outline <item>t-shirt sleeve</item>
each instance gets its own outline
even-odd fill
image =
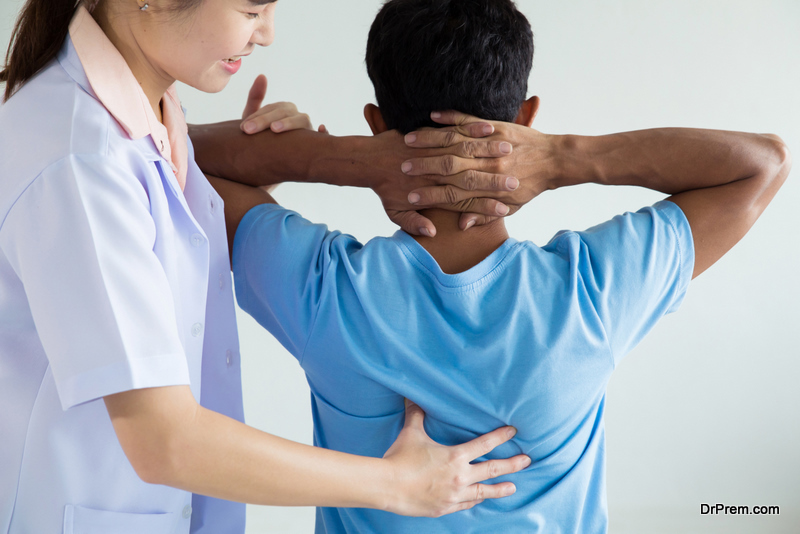
[[[63,409],[111,394],[139,388],[189,384],[187,360],[178,334],[172,294],[163,267],[153,251],[157,237],[146,191],[137,178],[107,158],[96,156],[69,156],[49,166],[27,187],[9,211],[0,230],[0,246],[24,287],[33,321],[48,359]]]
[[[326,225],[312,223],[294,212],[275,204],[264,204],[252,208],[241,221],[234,238],[233,259],[234,285],[239,306],[276,337],[289,352],[301,361],[304,349],[314,325],[325,285],[331,276],[335,276],[335,265],[339,259],[362,247],[353,237],[329,230]]]
[[[661,317],[678,309],[684,298],[694,267],[694,251],[691,230],[688,221],[680,208],[670,201],[662,201],[633,213],[627,213],[582,232],[568,232],[557,235],[549,246],[568,254],[576,282],[590,301],[605,330],[615,365],[640,342]]]

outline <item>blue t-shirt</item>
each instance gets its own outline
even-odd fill
[[[487,501],[471,509],[436,519],[404,517],[377,510],[321,508],[317,513],[317,532],[597,533],[607,531],[605,476],[604,411],[606,385],[615,366],[665,314],[675,310],[683,298],[693,270],[694,256],[690,226],[681,209],[665,200],[635,213],[628,213],[583,232],[560,232],[544,247],[509,239],[478,265],[458,275],[444,274],[430,254],[402,230],[389,238],[376,238],[363,245],[351,236],[329,230],[275,204],[255,207],[243,218],[235,238],[233,263],[238,304],[274,335],[301,363],[311,387],[315,445],[359,455],[381,457],[394,441],[404,422],[404,397],[418,403],[426,413],[425,427],[431,438],[446,445],[459,444],[507,424],[519,429],[514,439],[497,448],[484,459],[504,458],[523,453],[533,458],[530,468],[495,480],[514,482],[518,491],[511,497]]]

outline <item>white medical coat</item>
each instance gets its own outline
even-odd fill
[[[131,389],[188,384],[201,405],[242,421],[243,417],[238,343],[222,202],[194,162],[191,146],[185,191],[181,191],[168,161],[161,156],[150,136],[133,141],[95,96],[69,37],[58,57],[0,108],[0,483],[0,532],[45,534],[61,532],[79,534],[241,533],[244,529],[244,505],[194,495],[181,490],[141,482],[122,451],[101,397]]]

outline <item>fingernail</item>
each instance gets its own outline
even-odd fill
[[[502,142],[499,147],[501,152],[502,153],[506,154],[510,154],[512,151],[512,146],[510,143],[506,142]]]
[[[417,139],[417,137],[415,133],[410,133],[405,136],[405,140],[406,144],[410,144],[414,143]]]
[[[516,178],[512,177],[508,177],[506,180],[506,185],[509,190],[513,190],[517,189],[519,185],[519,181]]]
[[[244,128],[244,130],[248,133],[254,133],[257,127],[255,123],[251,121],[245,123]]]
[[[475,225],[476,221],[474,219],[470,219],[465,226],[464,231],[468,230],[470,228]]]
[[[421,227],[419,230],[420,234],[429,237],[433,237],[427,228],[428,227]]]
[[[273,131],[280,131],[284,128],[284,124],[281,122],[280,121],[272,123],[272,127]]]
[[[514,494],[516,490],[516,488],[515,486],[511,486],[511,487],[506,488],[504,492],[505,496],[508,496]]]
[[[420,199],[420,195],[416,193],[410,193],[408,196],[408,200],[410,204],[414,204],[418,203]]]
[[[432,119],[437,119],[441,118],[441,113],[439,112],[432,112],[431,115]]]
[[[504,216],[508,214],[510,210],[509,207],[503,204],[499,204],[496,209],[498,215]]]
[[[522,462],[524,468],[531,464],[532,461],[530,457],[525,457]]]
[[[511,438],[515,436],[517,432],[517,429],[513,427],[511,427],[507,430],[507,434],[509,438]]]
[[[494,129],[493,125],[485,124],[482,130],[484,135],[488,135],[492,133],[493,133]]]
[[[407,161],[402,164],[401,169],[404,173],[407,173],[411,171],[413,166],[411,162]]]

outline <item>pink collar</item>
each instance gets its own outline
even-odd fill
[[[144,92],[123,57],[107,37],[86,8],[82,4],[77,10],[69,29],[71,39],[89,81],[97,97],[132,139],[139,139],[150,135],[163,158],[169,161],[182,191],[185,185],[188,164],[187,127],[181,105],[174,85],[169,88],[162,99],[163,125],[159,122]]]

